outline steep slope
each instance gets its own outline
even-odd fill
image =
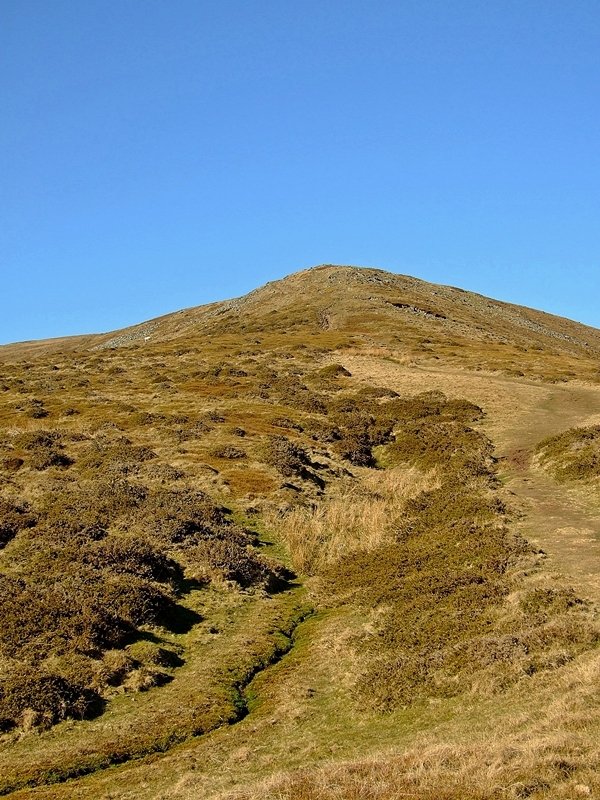
[[[1,791],[41,797],[377,797],[575,797],[596,792],[600,711],[595,699],[599,660],[596,479],[558,485],[533,455],[538,442],[574,425],[592,424],[600,411],[599,332],[568,320],[378,270],[324,266],[289,276],[236,300],[184,311],[104,336],[5,347],[0,350],[0,645]]]

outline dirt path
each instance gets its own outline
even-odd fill
[[[525,516],[518,526],[523,536],[532,543],[538,545],[547,555],[547,565],[550,569],[567,574],[582,594],[600,604],[600,494],[588,487],[559,485],[543,471],[531,465],[535,445],[542,439],[571,427],[595,421],[600,407],[600,394],[598,390],[579,387],[564,387],[553,391],[549,397],[542,398],[508,430],[504,442],[498,449],[498,455],[502,457],[501,470],[506,476],[508,488],[521,500]]]
[[[542,471],[532,465],[533,450],[539,441],[575,425],[598,423],[600,419],[600,388],[575,384],[548,385],[483,373],[405,366],[377,358],[350,357],[343,363],[360,382],[388,386],[402,394],[438,389],[450,396],[468,398],[485,409],[487,416],[482,426],[495,443],[501,475],[508,489],[514,493],[516,503],[525,513],[517,528],[523,536],[546,553],[548,569],[567,575],[580,593],[600,604],[600,493],[595,494],[587,487],[571,487],[558,485]]]

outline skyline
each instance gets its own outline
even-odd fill
[[[39,0],[1,0],[0,5],[0,90],[3,110],[0,139],[0,258],[4,299],[0,343],[118,329],[183,308],[239,296],[267,282],[323,262],[368,266],[450,285],[600,327],[596,298],[600,289],[600,93],[600,9],[590,2],[473,2],[348,2],[344,7],[327,0],[294,6],[271,2],[225,3],[95,0],[83,6],[71,0],[50,7]]]

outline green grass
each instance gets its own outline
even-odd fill
[[[127,693],[116,697],[102,719],[74,724],[65,722],[58,726],[55,733],[17,741],[4,748],[0,778],[0,792],[5,793],[21,787],[61,781],[121,763],[171,749],[178,743],[207,732],[221,725],[233,723],[246,713],[245,687],[256,673],[275,661],[290,648],[293,629],[310,610],[294,592],[281,595],[275,602],[263,600],[196,591],[191,593],[186,607],[203,620],[186,633],[163,636],[162,642],[170,652],[178,652],[185,665],[169,670],[171,680],[161,688],[136,694]]]

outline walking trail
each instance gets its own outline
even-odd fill
[[[343,364],[361,381],[373,385],[386,385],[402,394],[437,389],[452,397],[464,397],[480,405],[487,413],[482,427],[495,444],[500,475],[523,515],[517,526],[518,532],[547,554],[546,568],[567,575],[579,593],[600,605],[600,490],[588,485],[560,485],[533,463],[535,447],[543,439],[574,426],[600,423],[600,387],[575,383],[551,385],[456,369],[432,369],[418,366],[412,368],[379,359],[356,356],[347,358]]]
[[[558,485],[547,473],[531,464],[536,444],[544,438],[572,427],[600,421],[600,393],[596,388],[574,387],[558,388],[542,398],[509,429],[504,444],[497,449],[502,458],[500,469],[506,474],[508,487],[521,501],[525,516],[519,524],[520,531],[527,540],[539,546],[548,556],[547,566],[551,569],[567,574],[582,594],[600,603],[600,489],[587,485]]]

